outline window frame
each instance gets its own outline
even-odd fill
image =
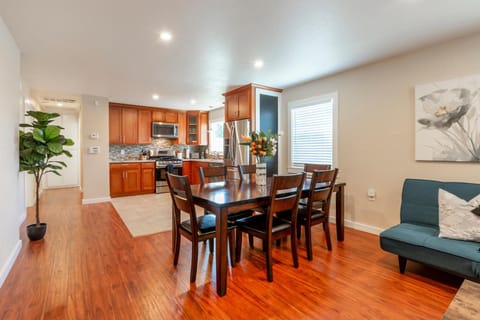
[[[303,167],[294,167],[292,160],[292,120],[291,113],[293,109],[300,108],[317,104],[326,103],[324,102],[332,101],[332,122],[332,139],[333,137],[332,146],[332,167],[339,167],[338,152],[338,92],[330,92],[332,93],[325,94],[304,99],[296,100],[288,102],[288,172],[293,172],[303,170]]]

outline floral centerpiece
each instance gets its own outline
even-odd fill
[[[242,145],[248,145],[251,154],[256,157],[256,184],[260,186],[265,186],[267,179],[267,165],[265,161],[265,157],[272,157],[276,155],[277,147],[277,134],[272,134],[269,129],[266,134],[265,132],[261,130],[258,132],[251,132],[249,136],[242,136]]]
[[[266,162],[264,160],[265,157],[272,157],[276,155],[277,147],[277,135],[271,133],[270,128],[266,133],[261,130],[257,132],[255,131],[251,132],[249,136],[242,136],[242,145],[248,145],[250,150],[251,154],[256,157],[258,163]]]

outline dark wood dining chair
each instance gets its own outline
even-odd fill
[[[239,165],[240,179],[242,181],[246,180],[247,176],[250,180],[248,181],[252,181],[254,177],[255,174],[256,176],[256,165],[254,164],[250,165]]]
[[[261,239],[265,243],[266,265],[267,281],[273,281],[272,254],[272,241],[283,238],[290,234],[292,258],[295,269],[298,267],[297,240],[295,236],[298,203],[301,193],[304,181],[305,173],[298,173],[287,175],[274,175],[271,183],[270,196],[271,200],[266,214],[257,215],[237,220],[236,241],[236,261],[238,262],[241,256],[242,234],[245,233]],[[276,213],[285,211],[290,211],[291,220],[287,221],[276,217]]]
[[[199,167],[199,170],[200,182],[202,185],[208,182],[223,181],[226,179],[227,171],[227,167],[225,166],[213,166],[211,167]]]
[[[179,257],[181,234],[192,242],[192,252],[190,278],[191,283],[195,282],[196,278],[198,259],[198,245],[200,241],[214,239],[216,235],[216,217],[212,214],[208,214],[201,216],[197,216],[193,200],[188,176],[180,176],[167,173],[167,180],[172,200],[175,222],[174,228],[175,236],[175,241],[174,265],[177,265]],[[234,256],[234,225],[228,224],[228,233],[230,252],[230,262],[233,267],[235,265]],[[189,215],[189,219],[181,222],[181,213],[183,212]]]
[[[332,170],[314,170],[312,174],[310,189],[309,188],[307,205],[305,206],[300,205],[298,210],[297,223],[297,235],[299,235],[301,226],[303,225],[305,229],[305,235],[308,261],[313,259],[312,246],[312,227],[318,224],[322,224],[325,235],[328,250],[331,251],[332,247],[329,226],[329,214],[332,194],[335,186],[336,178],[339,170],[336,168]],[[280,213],[280,217],[289,221],[294,219],[287,213]]]
[[[208,182],[221,181],[225,181],[227,178],[227,166],[220,166],[216,167],[199,167],[199,172],[201,184],[203,185]],[[236,220],[247,217],[252,216],[255,212],[251,210],[246,210],[244,211],[232,213],[228,215],[228,221],[235,225]],[[253,237],[250,237],[250,244],[253,248]],[[206,214],[210,214],[212,213],[207,211]],[[212,242],[210,242],[210,247],[212,247]]]
[[[314,171],[315,170],[329,170],[331,169],[331,165],[327,164],[319,164],[305,163],[304,166],[304,171],[308,173],[310,172],[310,173]]]

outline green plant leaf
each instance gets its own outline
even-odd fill
[[[58,126],[50,125],[46,127],[45,132],[45,140],[49,141],[59,136],[60,132],[60,128]]]
[[[54,154],[58,154],[62,153],[63,149],[63,148],[62,144],[55,142],[49,142],[48,144],[47,142],[48,150],[50,151],[54,153]]]
[[[47,155],[49,151],[46,145],[39,145],[35,146],[34,150],[38,153],[43,155]]]
[[[43,130],[42,130],[38,128],[34,128],[33,133],[32,131],[33,137],[36,141],[43,142],[43,143],[45,142],[44,138],[44,134]]]

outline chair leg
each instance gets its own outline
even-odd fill
[[[297,233],[297,239],[300,239],[301,237],[301,224],[297,222],[297,231],[296,229]]]
[[[208,240],[210,253],[212,254],[214,251],[214,239],[212,238]]]
[[[309,260],[313,260],[312,240],[311,233],[311,226],[305,226],[305,238],[306,242],[307,258]]]
[[[242,232],[237,229],[236,232],[236,236],[235,253],[235,259],[237,263],[240,261],[241,254],[242,240]]]
[[[253,235],[251,235],[249,234],[248,236],[250,248],[253,249],[254,247],[254,240]]]
[[[332,250],[332,246],[330,234],[329,225],[328,220],[326,221],[324,221],[323,226],[327,243],[327,247],[330,252]]]
[[[235,251],[235,238],[234,238],[236,233],[235,230],[231,230],[228,235],[229,246],[230,262],[230,263],[233,268],[236,265],[235,260],[236,262]]]
[[[194,283],[196,279],[197,268],[198,262],[198,243],[193,241],[192,242],[192,255],[191,264],[190,279],[190,283]]]
[[[279,247],[281,246],[281,239],[277,239],[276,242],[276,246]]]
[[[272,258],[272,241],[265,241],[264,239],[263,243],[266,244],[266,265],[267,279],[269,282],[273,282],[273,277]]]
[[[293,234],[290,236],[291,240],[291,245],[292,257],[293,263],[295,268],[298,268],[299,266],[297,248],[297,239]],[[292,228],[292,233],[294,233],[295,229]]]
[[[174,255],[174,260],[173,262],[175,267],[177,265],[179,256],[180,246],[180,238],[181,236],[179,231],[177,229],[175,233]]]

